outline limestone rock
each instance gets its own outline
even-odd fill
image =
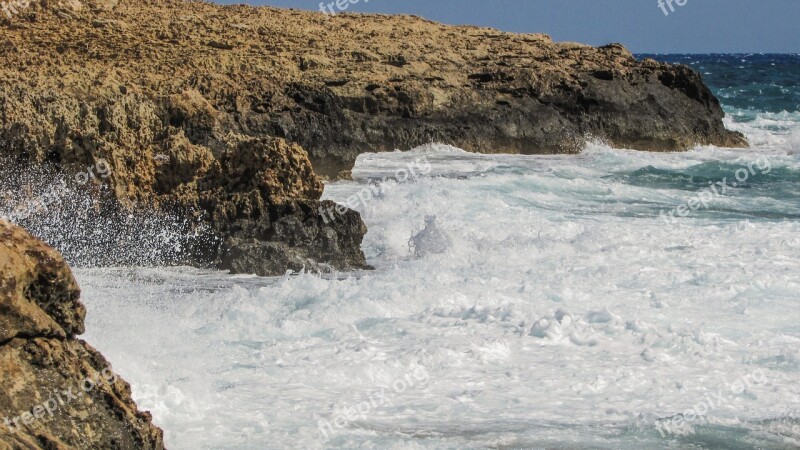
[[[0,220],[0,374],[0,422],[0,449],[163,449],[162,431],[152,425],[150,413],[139,412],[131,397],[129,385],[115,374],[108,361],[89,345],[74,336],[83,332],[85,311],[79,300],[80,291],[70,270],[59,254],[20,228]]]
[[[318,175],[333,176],[350,168],[359,152],[404,149],[434,140],[479,152],[548,153],[577,152],[588,138],[603,139],[615,145],[646,150],[684,150],[695,144],[745,146],[744,137],[723,128],[721,106],[697,73],[684,66],[637,60],[619,43],[598,48],[576,43],[555,43],[545,35],[507,33],[485,28],[447,26],[415,17],[350,14],[325,15],[320,13],[262,7],[222,6],[201,2],[140,0],[96,1],[90,4],[110,4],[114,6],[84,8],[75,18],[43,17],[32,23],[18,19],[11,28],[0,28],[0,40],[6,42],[3,73],[6,84],[35,86],[37,92],[62,89],[83,101],[106,98],[125,86],[125,92],[146,94],[150,98],[192,96],[184,102],[201,116],[170,115],[169,120],[192,140],[213,144],[230,131],[252,137],[277,136],[301,144],[309,153]],[[90,22],[100,20],[126,24],[96,31]],[[209,116],[216,116],[217,140],[212,139]]]
[[[33,164],[53,163],[70,173],[104,159],[111,164],[113,197],[122,205],[170,205],[190,211],[197,207],[221,244],[198,259],[242,271],[267,254],[278,261],[261,263],[260,275],[279,274],[289,267],[312,266],[344,270],[368,267],[358,247],[365,228],[357,214],[340,214],[338,224],[323,221],[319,211],[319,175],[330,179],[349,172],[360,152],[404,149],[435,141],[478,152],[543,153],[577,153],[588,139],[600,139],[617,146],[648,150],[685,150],[696,144],[745,146],[744,136],[724,129],[722,107],[698,74],[687,67],[639,60],[618,43],[599,48],[573,43],[556,43],[544,35],[506,33],[486,28],[448,26],[410,16],[340,14],[329,16],[316,12],[174,0],[91,0],[82,8],[65,8],[49,1],[0,24],[0,154]]]

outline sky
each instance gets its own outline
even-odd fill
[[[665,4],[666,16],[658,0],[385,0],[353,0],[346,12],[398,13],[413,14],[444,23],[479,25],[515,32],[540,32],[548,34],[558,41],[574,41],[594,45],[620,42],[636,53],[800,53],[800,0],[671,0],[674,12]],[[263,5],[319,10],[320,0],[217,0],[216,3]],[[680,7],[677,2],[686,3]]]

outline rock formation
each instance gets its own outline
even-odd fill
[[[19,228],[0,219],[0,358],[0,440],[0,449],[163,449],[162,431],[151,424],[151,414],[139,411],[131,398],[130,386],[115,374],[109,362],[88,344],[74,337],[84,331],[85,309],[79,300],[80,292],[69,268],[58,253]]]
[[[447,26],[409,16],[326,14],[264,7],[228,6],[177,0],[91,0],[84,2],[42,0],[8,19],[0,18],[0,153],[34,165],[51,162],[69,173],[106,159],[112,167],[110,181],[115,199],[124,205],[155,204],[200,213],[221,245],[196,258],[229,269],[274,276],[288,269],[350,269],[367,267],[359,247],[365,228],[357,213],[347,212],[328,224],[319,215],[321,184],[315,173],[331,177],[348,172],[360,152],[405,149],[436,140],[476,152],[577,153],[587,138],[604,140],[616,146],[650,150],[682,150],[696,144],[746,146],[743,136],[724,129],[720,104],[691,68],[637,60],[619,44],[598,48],[572,43],[554,43],[547,36],[505,33],[485,28]]]

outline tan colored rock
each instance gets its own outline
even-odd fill
[[[111,165],[110,185],[116,201],[123,205],[175,205],[210,217],[218,241],[245,242],[258,249],[258,257],[235,253],[251,262],[266,256],[293,262],[290,267],[330,267],[340,270],[368,267],[359,246],[364,226],[357,214],[343,214],[338,224],[321,223],[318,174],[330,180],[351,170],[359,153],[405,149],[436,141],[483,153],[577,153],[592,137],[619,147],[658,151],[685,150],[695,145],[746,146],[743,136],[725,129],[721,106],[697,73],[684,66],[637,60],[619,43],[597,48],[577,43],[555,43],[546,35],[507,33],[488,28],[447,26],[412,16],[341,14],[332,17],[316,12],[174,0],[89,0],[83,8],[68,8],[50,0],[32,5],[25,13],[0,23],[0,155],[40,164],[50,161],[71,174],[105,159]],[[233,211],[261,212],[270,211],[257,226],[246,216],[247,226],[219,222]],[[232,261],[230,247],[207,250],[217,267],[253,267]],[[256,271],[263,275],[282,274],[287,267],[273,261]],[[330,236],[323,253],[310,236]],[[240,159],[246,146],[259,146],[258,151],[247,150],[254,161]],[[308,225],[287,227],[273,228],[283,220]],[[240,182],[243,174],[258,177],[248,184]],[[282,250],[264,252],[260,242]],[[238,172],[250,162],[257,167]]]
[[[163,449],[162,431],[152,425],[150,413],[139,412],[131,397],[130,386],[115,374],[109,362],[88,344],[74,337],[84,331],[85,309],[79,301],[80,291],[70,270],[59,254],[21,229],[0,219],[0,449]]]
[[[617,44],[597,48],[577,43],[554,43],[547,35],[507,33],[487,28],[447,26],[412,16],[341,14],[330,16],[315,12],[170,0],[94,0],[66,19],[38,6],[35,20],[19,18],[0,30],[5,65],[0,70],[4,86],[27,85],[30,92],[75,98],[95,108],[109,102],[120,102],[119,95],[143,95],[157,105],[174,104],[177,96],[200,116],[167,117],[176,128],[192,128],[185,133],[193,142],[216,147],[229,132],[255,137],[278,136],[301,144],[309,153],[316,172],[330,177],[350,168],[360,152],[405,148],[435,140],[480,152],[549,153],[578,151],[587,137],[594,136],[620,146],[651,150],[683,150],[696,143],[737,146],[747,145],[742,136],[725,130],[719,104],[695,72],[667,64],[637,61],[627,49]],[[48,103],[34,95],[32,100],[42,106]],[[157,144],[158,136],[139,145]],[[21,123],[35,121],[28,115]],[[43,137],[35,128],[31,135]]]

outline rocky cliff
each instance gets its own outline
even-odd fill
[[[84,331],[85,309],[79,300],[80,292],[72,273],[59,254],[21,229],[0,219],[0,375],[0,421],[0,449],[163,449],[162,431],[151,424],[151,414],[139,411],[131,398],[130,386],[115,374],[109,362],[89,345],[75,337]]]
[[[724,129],[720,105],[696,73],[686,67],[637,60],[620,44],[597,48],[571,43],[553,43],[547,36],[505,33],[485,28],[447,26],[410,16],[340,15],[173,0],[94,0],[84,1],[36,1],[0,25],[0,152],[29,164],[53,163],[70,173],[105,159],[111,165],[113,197],[123,204],[157,204],[201,214],[221,245],[202,257],[220,267],[266,275],[277,274],[288,268],[347,269],[367,267],[359,247],[365,228],[357,214],[349,211],[328,224],[319,215],[321,184],[314,173],[332,177],[349,170],[360,152],[403,149],[436,140],[476,152],[577,153],[587,139],[602,139],[616,146],[650,150],[684,150],[697,143],[730,146],[747,145],[742,136]]]

